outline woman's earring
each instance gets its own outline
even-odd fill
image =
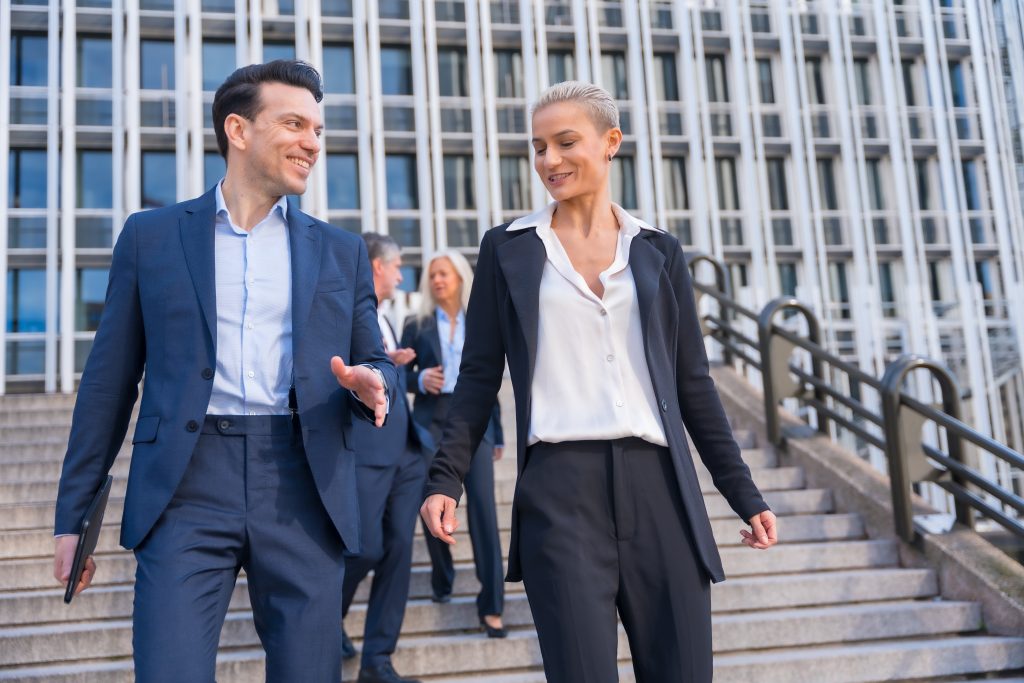
[[[613,155],[612,154],[608,154],[607,158],[608,162],[611,162],[612,160]]]

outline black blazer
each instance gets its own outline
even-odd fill
[[[424,317],[414,315],[407,319],[402,335],[401,346],[416,350],[416,358],[404,367],[404,375],[408,390],[414,393],[412,417],[418,428],[422,439],[428,442],[426,447],[432,455],[436,445],[426,432],[431,424],[437,407],[437,396],[421,391],[419,385],[419,377],[423,370],[443,364],[440,336],[435,315]],[[495,396],[490,399],[492,405],[485,431],[482,436],[474,441],[474,453],[481,438],[485,437],[495,445],[504,445],[503,429],[501,425],[500,406]],[[469,330],[467,325],[467,342]]]
[[[636,287],[644,335],[644,349],[684,508],[696,542],[699,558],[713,582],[724,580],[724,573],[684,430],[684,424],[714,482],[739,517],[745,521],[768,509],[741,456],[710,374],[687,265],[678,239],[666,233],[644,229],[631,242],[629,260]],[[430,472],[426,495],[441,493],[458,500],[473,450],[487,424],[489,405],[500,388],[506,356],[516,399],[518,477],[528,465],[526,448],[531,411],[531,386],[537,351],[540,282],[547,255],[534,227],[508,232],[506,224],[489,230],[483,238],[468,310],[466,340],[459,377],[445,430]],[[508,581],[522,580],[518,552],[516,503],[514,498]]]

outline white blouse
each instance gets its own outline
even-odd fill
[[[604,297],[597,297],[574,267],[550,225],[556,202],[542,210],[511,223],[506,230],[512,231],[535,227],[548,255],[540,283],[537,357],[532,383],[532,405],[528,443],[582,440],[608,440],[634,436],[657,445],[667,446],[644,350],[643,334],[635,285],[629,262],[630,243],[641,229],[656,230],[613,203],[612,207],[620,227],[615,260],[599,277],[604,287]]]

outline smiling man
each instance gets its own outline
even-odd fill
[[[104,311],[81,382],[57,500],[54,576],[66,584],[83,513],[122,445],[143,373],[145,378],[121,526],[121,541],[137,558],[133,646],[137,682],[214,682],[219,635],[239,571],[244,568],[257,632],[266,652],[267,681],[340,681],[343,553],[360,551],[358,503],[351,430],[354,416],[382,426],[399,381],[381,342],[371,270],[363,240],[298,211],[284,197],[303,193],[321,147],[321,77],[310,65],[295,61],[277,61],[237,69],[215,93],[213,116],[218,145],[228,164],[225,178],[198,199],[129,217],[115,247]],[[90,557],[79,591],[87,587],[98,569]]]

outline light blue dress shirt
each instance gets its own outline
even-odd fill
[[[437,306],[435,316],[441,345],[444,382],[441,390],[441,394],[450,394],[454,392],[459,373],[465,339],[465,317],[464,312],[460,310],[456,317],[454,333],[450,338],[451,320],[447,313],[441,308]]]
[[[292,285],[286,197],[281,197],[266,216],[248,232],[233,223],[219,183],[216,188],[215,261],[217,324],[216,369],[208,414],[245,415],[289,415],[288,397],[293,375],[291,292]]]

